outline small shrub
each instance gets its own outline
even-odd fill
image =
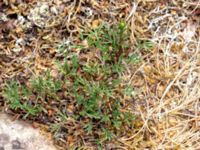
[[[118,25],[109,26],[105,24],[102,25],[98,28],[87,33],[82,33],[82,40],[86,39],[89,44],[89,48],[94,49],[98,49],[100,52],[100,61],[92,57],[89,62],[84,65],[79,65],[79,60],[75,55],[71,59],[71,63],[69,63],[65,60],[63,64],[64,65],[60,65],[60,69],[68,79],[71,79],[73,84],[69,88],[68,86],[68,91],[77,103],[76,108],[78,111],[76,112],[77,118],[80,122],[85,122],[84,128],[88,134],[92,134],[100,129],[105,140],[111,140],[114,134],[118,132],[122,125],[131,125],[131,122],[135,119],[134,114],[127,112],[122,112],[123,106],[122,106],[119,98],[118,98],[120,94],[127,94],[130,96],[133,89],[130,87],[124,90],[119,90],[121,82],[120,75],[125,69],[125,68],[122,62],[124,60],[128,62],[135,61],[137,56],[136,55],[128,57],[126,55],[128,47],[128,38],[127,27],[123,22]]]
[[[45,75],[32,78],[29,86],[23,86],[14,81],[7,84],[4,90],[4,97],[7,101],[11,109],[23,110],[26,114],[25,116],[29,115],[34,116],[42,110],[42,106],[37,105],[37,100],[40,99],[41,103],[44,102],[46,103],[48,99],[60,100],[58,93],[59,91],[67,93],[75,102],[74,106],[75,110],[73,115],[71,117],[81,124],[87,133],[96,137],[98,142],[100,145],[105,141],[110,140],[119,133],[122,126],[131,126],[135,116],[130,112],[123,109],[124,107],[121,101],[122,94],[123,95],[131,96],[133,92],[133,87],[122,87],[122,81],[121,76],[125,69],[123,61],[127,63],[135,63],[139,58],[135,55],[129,55],[128,29],[123,21],[119,25],[111,25],[103,24],[98,28],[82,34],[82,40],[88,40],[90,50],[95,49],[99,51],[100,55],[98,58],[91,58],[86,62],[82,64],[80,62],[81,58],[74,54],[72,54],[62,62],[57,61],[58,68],[63,79],[54,79],[48,70]],[[54,120],[50,128],[52,132],[57,133],[64,126],[67,119],[67,115],[57,108],[57,113],[59,120]],[[30,104],[29,98],[34,95],[37,99]],[[61,49],[65,52],[65,56],[70,50],[65,51],[65,44]],[[71,46],[70,48],[77,47],[75,46]]]

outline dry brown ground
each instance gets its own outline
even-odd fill
[[[68,0],[34,1],[24,1],[12,0],[8,1],[4,0],[0,5],[0,82],[2,86],[5,81],[14,78],[18,80],[22,83],[27,81],[33,75],[37,75],[49,68],[55,70],[53,60],[60,57],[57,51],[60,44],[67,41],[73,44],[81,43],[77,37],[81,31],[90,28],[94,28],[103,21],[111,23],[117,22],[122,18],[126,19],[127,24],[131,26],[131,35],[130,40],[134,45],[139,40],[147,39],[154,42],[154,48],[149,51],[141,51],[135,46],[130,50],[139,52],[143,62],[138,66],[131,67],[127,65],[127,72],[124,76],[124,80],[135,88],[135,96],[133,100],[133,111],[137,116],[134,129],[114,142],[106,145],[106,149],[170,149],[188,149],[195,150],[200,149],[200,119],[199,115],[200,105],[199,101],[200,95],[200,60],[199,46],[200,42],[200,1],[196,0],[139,0],[135,1],[127,0],[106,1],[88,0],[76,0],[72,2]],[[95,149],[85,141],[81,148],[84,149]],[[6,109],[3,98],[0,98],[0,104]],[[70,138],[68,140],[73,143],[75,139]],[[78,53],[77,48],[74,52]]]

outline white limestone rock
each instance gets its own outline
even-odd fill
[[[21,121],[12,121],[10,117],[9,116],[4,114],[0,114],[0,150],[57,150],[55,146],[54,146],[52,142],[49,138],[42,135],[38,129],[35,129],[29,125],[24,123]]]

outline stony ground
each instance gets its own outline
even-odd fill
[[[47,135],[42,134],[39,129],[35,129],[27,123],[20,121],[15,120],[10,116],[4,114],[0,114],[0,150],[56,150],[52,142]]]

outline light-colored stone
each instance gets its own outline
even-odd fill
[[[55,147],[50,139],[41,134],[39,130],[37,129],[32,128],[31,126],[24,123],[20,121],[12,121],[10,117],[9,116],[4,114],[0,114],[0,149],[9,150],[56,150],[56,147]]]

